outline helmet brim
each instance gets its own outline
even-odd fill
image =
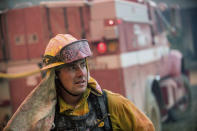
[[[55,62],[57,63],[52,63],[48,65],[43,67],[42,69],[41,67],[41,71],[43,71],[51,68],[65,64],[64,62]]]

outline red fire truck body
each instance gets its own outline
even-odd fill
[[[112,90],[112,91],[120,93],[125,96],[133,102],[152,119],[158,130],[159,128],[159,119],[165,120],[168,113],[175,118],[175,114],[173,108],[178,107],[182,111],[189,107],[188,102],[190,98],[188,81],[185,78],[181,73],[182,56],[180,52],[175,50],[170,50],[166,32],[163,28],[161,15],[156,4],[151,2],[147,3],[141,3],[117,0],[115,1],[96,1],[92,3],[91,10],[91,20],[90,24],[91,34],[91,39],[94,56],[90,63],[91,74],[98,80],[102,87]],[[187,102],[180,104],[183,98],[187,97]]]
[[[145,102],[141,100],[144,99],[144,95],[139,94],[144,94],[145,90],[145,84],[146,80],[149,75],[155,75],[160,73],[159,65],[161,62],[161,57],[167,54],[169,50],[168,43],[165,36],[162,41],[164,42],[160,43],[153,44],[153,39],[151,35],[151,27],[149,18],[148,9],[146,5],[133,2],[119,1],[110,1],[102,2],[98,1],[93,4],[91,10],[91,41],[93,41],[93,48],[94,54],[92,70],[93,75],[100,81],[103,86],[109,89],[127,96],[129,98],[136,103],[138,103],[142,109]],[[103,53],[98,50],[100,42],[104,42],[106,45],[106,51]],[[109,24],[110,20],[117,24],[111,25]]]
[[[174,106],[178,106],[177,102],[181,100],[184,96],[189,93],[182,78],[181,71],[181,63],[182,55],[177,51],[171,51],[168,42],[165,31],[160,29],[163,28],[162,23],[158,22],[157,6],[151,2],[146,3],[144,2],[117,0],[99,0],[94,2],[75,1],[53,2],[43,2],[38,6],[34,6],[21,9],[16,9],[10,10],[1,15],[1,21],[3,29],[4,41],[10,46],[6,48],[7,56],[9,56],[8,66],[6,70],[7,73],[15,73],[38,69],[37,65],[41,58],[49,38],[59,33],[69,33],[79,39],[84,38],[88,39],[94,55],[89,61],[89,66],[91,74],[98,82],[102,87],[121,94],[125,96],[150,117],[155,125],[157,130],[161,130],[160,121],[166,117]],[[29,76],[29,77],[11,80],[9,82],[12,107],[14,112],[27,95],[38,83],[40,79],[40,75]],[[160,23],[160,28],[158,27]]]

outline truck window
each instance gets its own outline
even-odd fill
[[[161,15],[160,13],[162,13],[157,10],[157,9],[153,12],[155,12],[155,16],[156,22],[155,20],[156,23],[157,33],[159,33],[159,34],[163,32],[165,28],[164,26],[165,26],[162,20]]]

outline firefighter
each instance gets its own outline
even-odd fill
[[[153,131],[154,129],[152,122],[138,109],[136,108],[134,104],[124,97],[118,94],[106,90],[102,90],[98,83],[90,75],[87,64],[87,57],[91,56],[92,54],[87,40],[79,40],[68,34],[59,34],[51,39],[45,50],[43,63],[46,65],[41,69],[47,71],[45,78],[40,83],[27,97],[10,120],[4,130],[6,131],[11,130],[15,131],[38,130],[78,130],[83,131],[87,130],[100,131],[105,130],[112,131],[110,130],[137,131]]]

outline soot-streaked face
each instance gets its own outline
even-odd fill
[[[87,75],[88,73],[86,65],[86,60],[84,59],[80,59],[82,60],[78,60],[71,63],[65,64],[60,70],[59,68],[58,75],[59,79],[66,90],[75,95],[79,95],[85,92],[85,91],[87,87],[88,76]]]

